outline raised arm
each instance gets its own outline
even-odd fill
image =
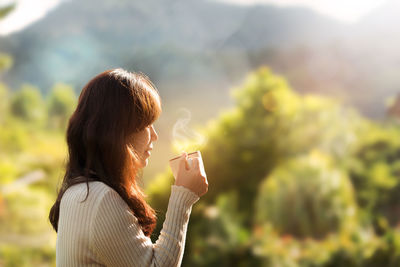
[[[146,237],[141,229],[137,219],[130,211],[129,207],[119,195],[116,191],[110,189],[104,196],[100,202],[91,229],[91,243],[94,251],[103,262],[102,263],[112,267],[133,266],[143,267],[152,266],[156,267],[173,266],[180,266],[182,261],[189,218],[193,204],[198,201],[199,197],[190,190],[182,186],[171,185],[171,193],[165,220],[159,237],[155,244],[152,243],[150,238]]]

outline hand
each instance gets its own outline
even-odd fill
[[[178,171],[177,176],[175,181],[175,185],[184,187],[190,190],[196,194],[200,197],[207,193],[208,189],[208,182],[205,176],[201,174],[200,170],[200,166],[199,158],[191,158],[192,163],[189,167],[187,154],[185,151],[182,155],[180,159]]]

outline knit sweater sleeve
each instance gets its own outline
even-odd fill
[[[199,197],[194,193],[188,189],[181,186],[172,185],[166,216],[160,235],[157,241],[153,244],[150,238],[145,236],[139,224],[137,219],[130,211],[129,207],[116,191],[110,190],[105,193],[98,206],[96,214],[92,223],[90,236],[92,241],[93,250],[106,266],[120,267],[125,266],[138,266],[142,267],[151,266],[157,267],[168,266],[180,266],[182,261],[185,243],[186,232],[190,214],[193,204],[198,201]]]

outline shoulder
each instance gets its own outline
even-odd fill
[[[111,187],[104,183],[100,181],[91,181],[88,183],[84,182],[73,185],[66,190],[62,199],[65,202],[77,202],[75,203],[81,202],[85,203],[86,202],[91,203],[92,206],[98,206],[101,202],[105,201],[114,200],[118,201],[122,204],[120,201],[124,202],[118,193]]]
[[[123,212],[130,211],[130,209],[128,205],[125,201],[119,194],[116,190],[104,183],[99,181],[93,181],[89,183],[89,198],[91,194],[96,200],[96,204],[94,208],[95,213],[100,214],[104,216],[115,216],[119,213]],[[83,187],[86,188],[86,184],[83,184]]]

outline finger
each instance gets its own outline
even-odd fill
[[[198,157],[194,157],[193,159],[192,157],[192,168],[197,170],[198,168],[199,170],[199,159]]]
[[[189,156],[187,160],[189,168],[189,169],[193,168],[193,159],[190,157]]]
[[[185,152],[183,153],[182,153],[179,164],[179,169],[184,169],[182,168],[188,169],[187,158],[187,153]]]
[[[190,162],[188,161],[191,161],[191,158],[187,157],[186,160],[185,166],[186,170],[190,170],[191,168]]]

